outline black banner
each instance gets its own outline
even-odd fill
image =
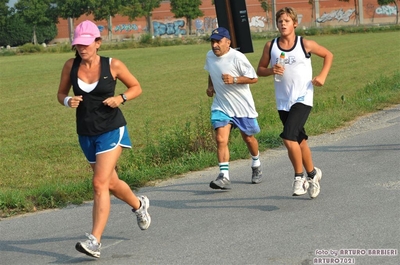
[[[215,0],[215,5],[218,23],[218,26],[224,27],[230,31],[231,39],[232,42],[231,46],[236,49],[243,53],[249,53],[254,51],[253,48],[251,36],[247,10],[245,0]]]

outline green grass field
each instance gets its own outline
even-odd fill
[[[75,55],[71,52],[56,54],[45,53],[19,56],[0,57],[1,68],[0,85],[1,126],[0,133],[0,216],[7,216],[15,213],[45,208],[57,207],[70,203],[78,203],[91,198],[91,171],[79,147],[75,130],[75,111],[58,104],[56,97],[61,70],[65,61]],[[124,152],[119,164],[120,175],[134,188],[153,180],[166,178],[189,171],[217,165],[216,154],[206,148],[198,152],[186,151],[185,146],[193,144],[184,137],[190,134],[201,135],[201,145],[213,146],[213,142],[208,125],[209,108],[211,101],[206,95],[207,73],[203,69],[206,52],[211,48],[208,44],[100,51],[101,55],[117,58],[124,62],[141,83],[144,92],[141,96],[121,107],[127,120],[131,139],[134,146],[133,150]],[[315,36],[310,37],[333,52],[334,61],[325,86],[315,89],[314,109],[306,126],[307,131],[312,135],[323,133],[344,125],[358,116],[400,102],[400,32]],[[264,150],[280,144],[279,134],[281,126],[276,112],[272,77],[260,78],[257,84],[251,85],[259,116],[259,121],[262,131],[257,137],[260,141],[260,149]],[[245,146],[234,132],[231,145],[232,159],[244,158],[248,155]],[[254,40],[254,52],[246,55],[256,68],[266,40]],[[319,72],[322,62],[319,58],[313,57],[314,72]],[[119,82],[116,93],[122,93],[124,89]],[[172,153],[184,150],[181,155]],[[201,127],[201,132],[194,132]]]

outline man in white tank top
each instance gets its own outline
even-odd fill
[[[323,86],[333,61],[333,56],[331,52],[324,47],[319,45],[314,41],[305,39],[295,35],[295,29],[298,24],[297,15],[293,8],[286,7],[276,12],[276,20],[280,33],[280,37],[266,43],[257,70],[259,76],[281,75],[281,81],[274,81],[276,101],[278,112],[283,125],[283,131],[280,135],[288,152],[289,157],[293,167],[295,175],[293,186],[293,196],[300,196],[308,192],[311,198],[317,197],[320,192],[320,183],[322,176],[322,171],[313,165],[311,151],[307,143],[308,136],[305,131],[304,126],[307,120],[313,104],[313,86]],[[313,78],[312,75],[311,54],[314,54],[324,59],[322,69],[318,75]],[[285,55],[285,62],[284,67],[277,63],[282,51]],[[305,169],[307,177],[305,177],[303,171]]]

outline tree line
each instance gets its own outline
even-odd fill
[[[149,32],[152,32],[152,26],[150,20],[153,10],[160,7],[162,0],[20,0],[12,7],[8,7],[9,0],[0,0],[0,46],[4,46],[8,45],[13,46],[20,45],[29,42],[36,44],[43,42],[50,42],[57,34],[57,29],[56,25],[60,18],[76,20],[83,15],[93,15],[95,21],[106,20],[108,25],[108,29],[112,29],[112,18],[117,15],[126,16],[131,22],[137,18],[145,17]],[[175,18],[186,18],[189,26],[189,34],[191,34],[191,20],[204,15],[200,8],[202,0],[170,0],[171,11]],[[109,39],[112,39],[112,30],[108,30]],[[30,34],[27,36],[26,28],[30,28]],[[72,32],[69,33],[71,38]]]
[[[46,43],[54,39],[57,34],[57,25],[59,18],[76,20],[83,15],[93,15],[95,21],[106,20],[108,27],[108,39],[112,40],[112,18],[119,15],[128,17],[131,22],[138,18],[145,17],[147,26],[150,34],[153,31],[151,22],[151,18],[153,10],[160,7],[162,0],[20,0],[12,7],[8,7],[9,0],[0,0],[0,46],[4,46],[9,45],[14,46],[23,44],[30,42],[35,44],[44,42]],[[192,33],[191,25],[191,21],[204,15],[200,8],[202,0],[170,0],[171,11],[175,18],[186,18],[189,32]],[[266,18],[273,9],[272,7],[276,4],[276,0],[259,0],[260,6],[266,13]],[[376,0],[380,6],[392,4],[396,6],[397,13],[396,18],[397,25],[399,13],[397,4],[400,0]],[[355,16],[356,24],[359,25],[359,5],[359,0],[336,0],[343,2],[353,2],[355,9]],[[315,0],[309,0],[308,3],[314,8]],[[72,29],[70,29],[70,39],[72,39]],[[214,0],[208,0],[214,4]]]

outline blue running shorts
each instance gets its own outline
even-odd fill
[[[258,124],[258,122],[256,118],[251,118],[243,117],[239,118],[235,117],[230,117],[223,112],[217,110],[213,110],[211,114],[211,122],[214,129],[214,130],[220,127],[224,127],[228,124],[232,124],[233,129],[237,128],[241,131],[247,135],[254,135],[260,132],[260,128]]]
[[[126,126],[123,126],[119,128],[96,136],[85,136],[79,135],[79,141],[81,148],[89,163],[96,163],[96,155],[110,151],[114,149],[118,146],[122,146],[124,148],[132,148],[131,143]]]

